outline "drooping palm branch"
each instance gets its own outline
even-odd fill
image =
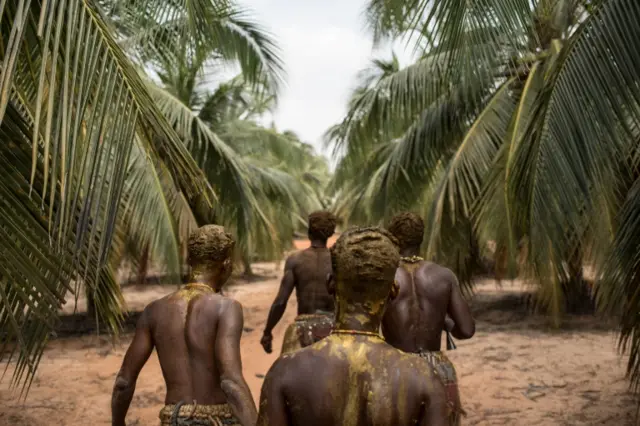
[[[0,29],[2,36],[2,75],[0,81],[0,126],[2,133],[3,188],[2,207],[4,220],[1,265],[2,272],[0,322],[2,326],[2,354],[8,351],[10,360],[16,353],[18,362],[12,383],[30,383],[61,304],[66,300],[68,291],[78,292],[81,285],[87,287],[96,305],[96,313],[113,331],[117,330],[122,300],[108,261],[109,251],[124,188],[130,153],[136,139],[144,150],[165,162],[169,178],[189,197],[199,193],[211,199],[212,193],[203,175],[175,132],[156,107],[137,71],[112,36],[94,4],[88,1],[62,0],[43,3],[25,0],[2,2]]]
[[[399,138],[408,128],[421,126],[432,114],[420,117],[434,97],[463,89],[467,118],[460,121],[463,137],[444,132],[444,125],[432,126],[447,143],[425,136],[412,144],[400,143],[406,154],[389,175],[388,184],[397,193],[414,195],[444,176],[441,188],[447,191],[443,206],[450,205],[450,210],[429,216],[448,245],[456,239],[447,232],[471,219],[476,235],[495,240],[515,257],[518,243],[524,243],[526,256],[524,266],[539,285],[540,300],[557,318],[564,308],[566,289],[573,277],[576,261],[596,262],[600,308],[623,311],[622,347],[632,348],[629,369],[634,387],[638,388],[640,373],[638,318],[639,306],[634,287],[637,263],[630,241],[635,233],[634,193],[629,182],[636,178],[639,108],[638,31],[639,4],[629,0],[511,2],[498,0],[478,4],[467,2],[417,0],[413,1],[371,1],[369,11],[377,36],[413,31],[427,41],[427,56],[443,60],[437,70],[442,84],[434,84],[433,73],[412,73],[411,67],[397,77],[403,84],[381,85],[377,97],[372,89],[369,102],[360,113],[352,103],[343,131],[348,144],[366,146],[382,137]],[[485,138],[472,138],[474,130],[491,114],[486,114],[507,79],[516,78],[509,90],[509,106],[499,127],[490,131]],[[421,179],[426,164],[450,166],[466,164],[431,179]],[[477,156],[465,164],[457,153],[473,146]],[[387,197],[387,205],[402,201]],[[426,157],[442,161],[423,163]],[[413,66],[414,70],[425,63],[423,59]],[[487,90],[477,90],[488,82]]]

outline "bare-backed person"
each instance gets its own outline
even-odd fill
[[[384,426],[437,426],[448,425],[446,399],[443,386],[428,362],[419,356],[405,353],[387,344],[378,332],[387,301],[393,297],[395,272],[399,261],[399,253],[394,239],[387,231],[377,228],[351,229],[343,234],[331,249],[334,275],[328,279],[328,287],[336,302],[336,325],[330,336],[308,347],[281,356],[266,375],[261,394],[258,426],[317,426],[336,425],[359,426],[371,425]]]
[[[286,260],[283,276],[278,293],[271,307],[261,342],[264,349],[267,353],[272,353],[272,331],[284,314],[289,298],[295,288],[298,305],[298,314],[294,322],[288,326],[284,337],[281,354],[291,352],[314,343],[329,335],[333,325],[334,304],[332,296],[327,292],[326,283],[327,276],[331,273],[331,260],[327,242],[330,237],[334,234],[336,225],[336,218],[332,213],[324,211],[310,213],[308,220],[308,236],[311,244],[309,248],[295,253]]]
[[[399,287],[398,296],[390,303],[383,320],[382,329],[385,339],[393,346],[406,352],[416,353],[430,361],[438,372],[445,385],[453,423],[458,424],[464,411],[461,405],[455,369],[451,362],[441,350],[442,331],[447,328],[455,338],[468,339],[475,334],[475,323],[468,306],[460,290],[457,279],[451,270],[428,261],[418,256],[424,235],[424,224],[420,216],[406,211],[393,217],[389,224],[388,229],[397,239],[400,245],[401,262],[395,277]],[[445,320],[447,315],[452,319],[452,323]]]
[[[242,307],[237,301],[221,296],[220,291],[232,272],[232,254],[235,240],[219,226],[207,225],[198,229],[190,236],[188,244],[188,262],[192,269],[192,283],[182,287],[177,291],[148,305],[142,314],[137,326],[136,332],[116,379],[112,399],[112,425],[124,426],[126,414],[133,396],[138,375],[155,346],[166,385],[165,407],[160,412],[161,425],[203,426],[208,425],[254,425],[257,417],[255,404],[242,374],[240,351],[240,340],[243,329],[243,318]]]

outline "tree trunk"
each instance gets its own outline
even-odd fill
[[[87,288],[85,291],[86,295],[87,313],[87,319],[89,323],[96,323],[96,312],[95,301],[94,297],[93,292],[91,289]]]
[[[148,274],[149,262],[149,244],[147,243],[144,248],[139,262],[137,276],[137,280],[138,284],[143,284],[146,280]]]
[[[251,262],[249,257],[247,254],[243,254],[242,258],[243,268],[244,270],[243,275],[248,278],[253,277],[255,276],[254,271],[253,273]]]
[[[570,257],[569,261],[567,262],[569,275],[568,280],[563,283],[563,291],[565,299],[565,306],[567,313],[579,315],[590,314],[595,313],[595,303],[591,293],[591,289],[588,282],[584,279],[583,270],[582,246],[579,246],[574,255]]]

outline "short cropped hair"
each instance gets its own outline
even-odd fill
[[[317,211],[310,214],[308,218],[308,233],[310,238],[315,239],[327,240],[329,238],[334,234],[336,226],[337,220],[336,216],[327,211]]]
[[[223,227],[218,225],[205,225],[192,232],[188,241],[188,263],[191,267],[214,265],[225,261],[232,255],[235,242],[231,234],[227,233]]]
[[[421,245],[424,237],[424,222],[420,216],[411,212],[403,212],[394,216],[389,223],[387,228],[395,237],[397,239],[401,249],[409,247],[416,247]]]
[[[385,300],[391,290],[397,268],[400,260],[400,256],[396,239],[386,230],[379,228],[353,228],[343,233],[330,250],[333,270],[336,281],[336,296],[352,302],[370,302],[377,303]]]

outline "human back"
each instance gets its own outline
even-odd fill
[[[383,320],[382,329],[386,340],[395,347],[407,352],[419,352],[424,350],[437,351],[441,350],[441,336],[445,326],[445,320],[448,310],[455,277],[450,270],[434,263],[418,259],[401,259],[399,268],[396,273],[396,281],[398,285],[398,296],[390,302]]]
[[[298,310],[298,314],[312,314],[319,311],[330,312],[334,312],[334,304],[332,296],[328,292],[326,286],[326,281],[327,277],[331,272],[331,261],[329,249],[326,247],[310,247],[292,255],[293,263],[292,267],[295,278],[295,287]]]
[[[215,347],[217,327],[224,314],[238,308],[236,302],[218,294],[213,293],[204,286],[188,285],[149,306],[152,335],[167,388],[165,404],[176,404],[181,401],[197,401],[201,404],[221,404],[226,402],[226,397],[220,386],[220,375],[216,361]]]
[[[424,261],[418,254],[424,235],[424,225],[422,220],[417,214],[406,212],[394,216],[387,229],[399,240],[401,258],[400,265],[396,272],[396,281],[398,285],[398,297],[391,302],[385,313],[382,324],[383,335],[391,345],[406,352],[417,354],[431,365],[444,385],[452,425],[459,425],[465,412],[462,406],[455,366],[440,349],[442,332],[445,328],[455,337],[461,339],[471,338],[475,332],[475,324],[469,308],[459,288],[455,275],[449,270],[434,263]]]
[[[265,382],[264,392],[276,391],[287,401],[290,423],[257,423],[262,426],[273,424],[315,426],[334,425],[357,426],[426,425],[447,424],[443,419],[441,423],[429,423],[424,420],[427,409],[442,403],[443,396],[440,383],[427,362],[418,356],[404,353],[387,344],[381,339],[373,339],[347,335],[332,335],[313,345],[282,357],[272,367],[272,376],[283,377],[277,386]]]
[[[188,260],[191,270],[190,284],[183,286],[177,291],[147,306],[139,319],[134,337],[126,353],[120,370],[117,375],[112,396],[112,426],[124,426],[126,414],[132,400],[138,375],[155,347],[157,352],[166,387],[165,406],[160,410],[159,417],[162,426],[181,424],[186,425],[221,424],[249,426],[255,424],[256,410],[250,391],[242,375],[242,367],[240,355],[240,340],[243,328],[243,316],[241,304],[221,295],[221,290],[231,274],[234,240],[221,226],[206,225],[193,232],[188,241]]]
[[[281,353],[286,353],[300,349],[316,342],[327,336],[333,327],[333,318],[334,304],[333,299],[326,289],[326,279],[332,269],[330,253],[327,244],[328,239],[334,234],[336,225],[337,219],[330,211],[317,211],[311,213],[308,218],[308,234],[311,246],[288,257],[286,261],[283,275],[278,292],[269,312],[261,340],[261,344],[267,353],[271,353],[273,337],[272,331],[284,314],[290,296],[295,289],[298,308],[298,314],[295,320],[287,327],[282,345]]]
[[[456,278],[452,271],[435,263],[426,261],[418,255],[424,235],[424,225],[421,218],[413,213],[406,212],[394,216],[390,222],[388,229],[399,241],[401,257],[400,265],[396,273],[396,278],[399,288],[399,294],[389,305],[385,313],[382,326],[383,334],[389,343],[398,348],[408,352],[440,351],[442,331],[446,329],[446,317],[449,316],[453,322],[451,331],[455,338],[466,339],[472,337],[475,332],[475,323],[468,305],[461,292]]]
[[[399,259],[399,254],[390,234],[376,228],[366,228],[346,231],[331,249],[333,271],[327,287],[336,300],[335,328],[328,337],[309,346],[281,356],[268,372],[262,389],[258,425],[302,425],[307,426],[334,425],[361,426],[448,425],[448,415],[444,388],[427,362],[419,356],[403,352],[386,343],[378,331],[387,300],[395,295],[393,280]]]

